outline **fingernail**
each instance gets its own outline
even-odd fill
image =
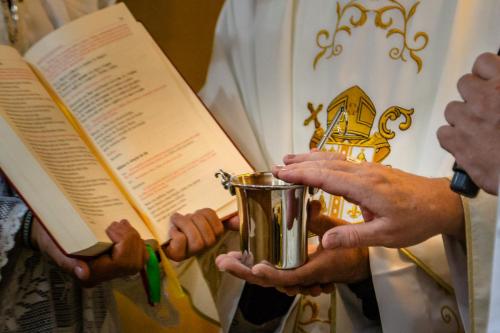
[[[334,233],[328,233],[324,235],[322,242],[323,247],[326,249],[334,249],[340,246],[338,238]]]
[[[282,165],[276,165],[274,166],[273,167],[274,171],[282,171],[286,170],[286,166]]]
[[[76,266],[74,270],[75,274],[80,280],[84,279],[84,273],[83,269],[79,266]]]
[[[292,159],[296,157],[296,155],[294,154],[287,154],[285,157],[285,159]]]
[[[225,268],[218,266],[218,270],[221,272],[225,272]]]

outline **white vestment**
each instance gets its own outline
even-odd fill
[[[500,263],[500,200],[497,206],[497,214],[496,225],[494,233],[495,237],[493,256],[493,262],[490,293],[489,314],[487,330],[489,333],[500,332]]]
[[[281,164],[282,156],[291,152],[305,152],[314,145],[336,112],[347,111],[348,122],[341,118],[344,135],[331,136],[326,149],[343,152],[355,158],[379,162],[424,176],[446,176],[450,174],[452,158],[440,148],[435,135],[436,130],[444,121],[443,112],[448,101],[459,98],[455,84],[463,73],[469,72],[476,57],[484,51],[496,52],[500,28],[497,23],[500,6],[499,1],[407,1],[259,0],[229,0],[225,4],[217,25],[215,45],[206,85],[200,95],[219,122],[254,166],[260,170],[267,169],[273,164]],[[293,328],[309,332],[326,332],[330,331],[328,315],[332,314],[337,332],[366,332],[370,331],[399,332],[454,332],[463,330],[452,287],[442,240],[439,235],[417,246],[401,249],[370,248],[370,266],[383,327],[378,327],[362,315],[359,300],[344,286],[339,286],[330,307],[328,296],[303,298],[295,304],[283,326],[284,331]],[[325,211],[352,222],[360,221],[360,209],[340,198],[324,195]],[[237,302],[228,289],[220,288],[225,297],[223,310],[226,315],[234,313]],[[227,330],[231,316],[221,325]]]
[[[464,199],[466,221],[465,221],[466,243],[460,242],[448,236],[443,236],[452,275],[453,284],[462,320],[468,332],[486,332],[488,317],[488,310],[490,299],[490,291],[494,242],[495,238],[495,220],[497,201],[496,197],[480,191],[478,197],[473,199]]]

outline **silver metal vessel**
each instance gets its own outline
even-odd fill
[[[247,253],[246,261],[252,264],[266,261],[280,269],[289,269],[298,267],[305,263],[307,258],[307,231],[306,227],[308,195],[307,186],[289,184],[272,176],[272,172],[259,172],[251,174],[232,175],[221,170],[215,175],[221,177],[224,187],[237,196],[240,222],[241,248],[243,253]]]

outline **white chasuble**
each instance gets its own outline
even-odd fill
[[[490,295],[490,290],[493,296],[492,280],[491,276],[492,272],[493,252],[495,237],[495,222],[497,197],[481,191],[475,199],[463,199],[465,210],[465,222],[466,242],[461,242],[449,236],[443,236],[451,272],[453,284],[463,323],[468,332],[486,332],[488,317],[488,308],[490,300],[494,302],[494,297]]]
[[[500,2],[493,0],[488,1],[344,0],[227,0],[217,26],[215,45],[208,77],[201,96],[216,118],[256,168],[261,170],[280,163],[284,154],[305,152],[316,145],[334,116],[342,111],[337,131],[327,141],[326,150],[341,152],[355,159],[381,163],[410,172],[426,176],[449,176],[453,159],[439,147],[435,132],[444,122],[443,112],[448,102],[459,98],[456,88],[457,79],[471,70],[475,58],[482,52],[495,52],[498,47]],[[441,237],[437,236],[419,245],[404,249],[370,248],[370,265],[382,323],[379,328],[363,316],[358,299],[344,286],[339,286],[334,296],[303,297],[289,313],[299,316],[283,322],[283,329],[294,329],[299,332],[366,332],[371,331],[398,332],[455,332],[463,330]],[[317,196],[323,204],[324,212],[351,222],[362,222],[360,208],[342,199],[321,193]]]
[[[489,333],[500,332],[500,263],[500,201],[497,205],[497,212],[495,229],[494,234],[494,241],[493,262],[492,266],[491,287],[489,309],[489,314],[487,330]]]

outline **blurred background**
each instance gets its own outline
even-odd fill
[[[178,69],[193,90],[198,91],[203,86],[210,58],[215,27],[219,13],[225,0],[120,0],[126,4],[137,20],[143,24],[164,52]]]

